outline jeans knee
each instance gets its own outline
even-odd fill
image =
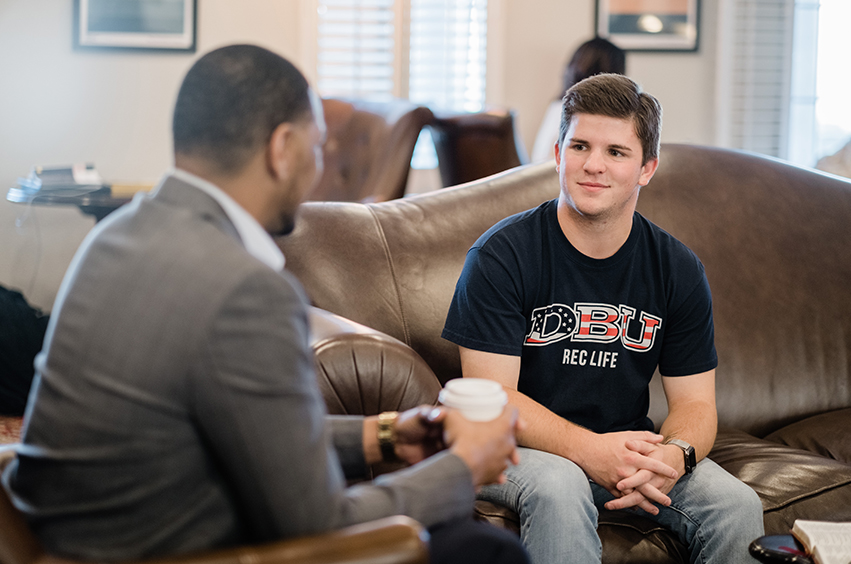
[[[725,507],[721,511],[726,521],[736,523],[736,527],[744,534],[752,534],[763,529],[763,508],[761,500],[754,490],[745,484],[736,480],[735,485],[727,491]]]
[[[739,504],[743,513],[751,516],[758,517],[761,521],[763,514],[763,508],[762,501],[754,490],[742,482],[740,490],[738,493]]]
[[[523,493],[524,502],[538,507],[547,506],[560,512],[567,510],[572,512],[578,506],[593,505],[593,500],[588,479],[582,470],[574,463],[564,458],[546,453],[539,453],[534,461],[524,471],[524,476],[522,482],[518,483]]]

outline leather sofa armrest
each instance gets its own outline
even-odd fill
[[[433,371],[413,349],[404,343],[384,333],[312,306],[308,311],[311,328],[311,345],[314,351],[318,383],[330,415],[375,415],[384,411],[401,411],[423,404],[435,404],[441,386]]]
[[[427,534],[419,523],[407,517],[395,516],[353,526],[329,533],[257,546],[237,548],[175,558],[148,560],[143,564],[243,564],[247,562],[254,564],[359,564],[370,562],[379,562],[389,564],[426,564],[428,560]]]

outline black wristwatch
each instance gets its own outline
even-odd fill
[[[688,474],[692,473],[696,465],[696,457],[694,447],[682,440],[674,438],[666,441],[664,444],[671,444],[683,450],[685,471]]]

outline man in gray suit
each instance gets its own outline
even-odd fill
[[[42,352],[36,360],[37,379],[30,397],[22,446],[2,479],[16,506],[25,513],[48,552],[67,557],[109,561],[145,558],[311,534],[395,514],[406,514],[432,528],[435,560],[447,552],[439,524],[471,516],[475,487],[502,479],[502,471],[517,458],[514,439],[517,412],[510,407],[493,424],[467,422],[455,412],[425,408],[401,414],[395,421],[395,453],[414,466],[367,485],[345,488],[343,469],[356,470],[380,458],[376,418],[327,418],[314,376],[304,297],[297,281],[283,270],[284,257],[269,235],[291,231],[298,205],[321,169],[322,109],[301,73],[286,60],[257,46],[223,47],[204,56],[189,70],[178,95],[173,122],[175,166],[150,197],[139,197],[97,225],[75,256],[58,294]],[[515,541],[468,522],[452,529],[450,545],[459,542],[458,530],[471,546],[484,538],[480,559],[525,560]]]

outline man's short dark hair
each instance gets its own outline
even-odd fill
[[[232,45],[215,50],[201,57],[188,72],[178,94],[173,117],[173,136],[175,153],[203,158],[224,173],[235,173],[242,169],[257,150],[267,143],[276,127],[282,123],[298,121],[310,115],[311,109],[307,81],[299,70],[288,61],[271,51],[252,45]]]
[[[642,165],[659,156],[662,115],[662,107],[656,98],[642,90],[640,86],[628,77],[615,74],[600,74],[583,80],[569,89],[564,97],[558,143],[560,148],[572,120],[576,114],[600,115],[633,121],[636,134],[641,143],[643,155]]]

